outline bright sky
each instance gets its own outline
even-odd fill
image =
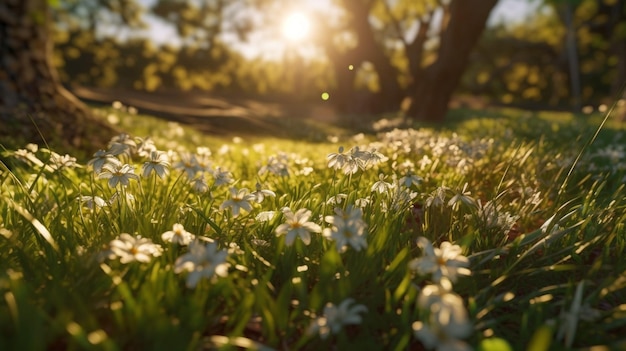
[[[285,42],[295,43],[299,40],[306,40],[306,30],[315,30],[312,28],[306,29],[307,24],[305,18],[307,9],[305,9],[293,18],[289,19],[290,23],[283,24],[283,38],[278,38],[275,40],[271,40],[266,33],[252,33],[249,38],[249,43],[244,43],[238,44],[235,46],[247,56],[254,57],[259,55],[269,57],[276,56],[280,57],[284,51],[286,46]],[[509,23],[522,21],[531,14],[536,12],[540,5],[540,1],[534,0],[500,0],[492,12],[487,24],[493,25],[499,23]],[[151,28],[144,34],[149,36],[158,44],[172,43],[172,39],[177,37],[176,31],[174,27],[154,17],[148,17],[146,20]],[[323,5],[327,0],[299,0],[303,7],[318,8],[323,8],[329,5]],[[153,3],[156,0],[138,0],[146,7]],[[306,51],[312,48],[300,47],[299,49],[306,57]],[[264,45],[257,45],[262,41]]]
[[[490,15],[488,23],[490,24],[494,24],[502,22],[518,22],[522,21],[530,15],[537,12],[538,7],[541,6],[541,1],[533,0],[500,0]]]

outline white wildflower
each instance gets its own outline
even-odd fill
[[[434,248],[429,240],[424,237],[418,238],[418,244],[423,250],[424,256],[413,260],[409,264],[409,268],[416,271],[421,274],[432,274],[433,281],[437,283],[441,282],[442,278],[446,278],[451,282],[456,282],[458,275],[470,275],[471,271],[467,268],[469,265],[469,261],[466,257],[462,255],[462,250],[460,246],[451,244],[450,242],[444,241],[439,248]]]
[[[127,263],[135,261],[142,262],[149,262],[151,258],[160,256],[162,252],[161,246],[153,243],[150,239],[139,236],[133,236],[127,233],[122,233],[117,238],[110,242],[109,247],[113,256],[119,258],[121,263]]]
[[[311,215],[311,211],[305,208],[300,209],[294,213],[288,208],[284,208],[283,213],[286,219],[285,223],[278,226],[275,231],[277,236],[285,234],[286,236],[285,242],[287,246],[291,246],[294,242],[296,237],[300,237],[305,245],[309,245],[311,241],[310,233],[319,233],[323,230],[318,224],[308,221]]]
[[[311,334],[319,334],[322,339],[326,339],[331,334],[337,334],[347,325],[357,325],[362,323],[362,318],[361,314],[368,312],[367,307],[360,304],[353,304],[355,299],[347,298],[337,306],[331,303],[327,303],[323,310],[323,314],[314,320],[309,328],[308,332]]]
[[[213,242],[204,243],[199,240],[193,240],[189,246],[189,252],[178,258],[175,263],[174,273],[188,272],[186,283],[187,287],[194,288],[202,278],[214,279],[216,275],[222,277],[227,277],[229,265],[226,261],[228,254],[225,250],[218,250],[217,245]]]
[[[326,216],[325,221],[330,224],[332,224],[332,228],[325,228],[323,231],[323,235],[335,241],[337,250],[340,252],[346,251],[348,245],[357,251],[367,248],[367,243],[365,235],[367,226],[362,217],[362,210],[359,208],[354,208],[350,205],[345,211],[340,208],[335,208],[335,216]]]
[[[182,224],[177,223],[173,225],[172,230],[164,232],[161,237],[164,241],[174,243],[180,245],[188,245],[196,237],[191,233],[186,231]]]

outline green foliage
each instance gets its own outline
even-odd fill
[[[249,58],[236,49],[235,40],[246,41],[253,30],[272,30],[286,12],[275,2],[211,1],[198,3],[187,1],[158,1],[142,11],[135,1],[111,2],[65,0],[57,7],[56,63],[65,84],[129,88],[150,91],[159,89],[204,90],[243,94],[256,94],[314,100],[325,90],[342,99],[330,100],[345,110],[362,108],[373,109],[388,102],[394,110],[398,104],[390,101],[403,94],[410,96],[414,83],[425,80],[422,69],[438,58],[436,40],[439,16],[434,14],[448,8],[440,1],[370,1],[368,11],[354,11],[352,2],[335,3],[338,21],[319,21],[315,35],[306,45],[319,49],[315,57],[296,55],[300,48],[288,48],[282,57],[273,53],[273,59]],[[615,97],[625,78],[623,70],[626,17],[624,0],[544,1],[535,14],[519,22],[487,28],[471,59],[471,63],[462,80],[461,91],[488,97],[494,102],[532,107],[570,107],[572,102],[565,42],[566,29],[561,8],[572,4],[580,65],[583,100],[597,106]],[[156,16],[174,26],[180,36],[168,46],[156,47],[146,39],[122,39],[101,33],[115,27],[128,32],[140,28],[144,14]],[[354,16],[366,16],[374,23],[370,30],[364,30]],[[423,44],[414,33],[416,29],[431,26]],[[371,93],[385,94],[383,101],[371,102]],[[310,15],[324,18],[329,14],[316,10]],[[336,100],[347,100],[351,103],[340,103]]]
[[[565,45],[566,27],[562,7],[567,3],[573,5],[574,13],[573,25],[576,33],[577,49],[582,85],[582,100],[597,105],[615,99],[625,79],[623,70],[618,63],[624,61],[621,34],[623,26],[626,21],[626,9],[623,1],[607,1],[583,0],[581,1],[547,1],[551,6],[545,6],[541,12],[528,18],[522,22],[488,28],[476,49],[477,54],[464,77],[462,88],[473,93],[486,95],[502,103],[531,106],[569,106],[571,97],[569,86],[569,69]]]
[[[479,351],[512,351],[512,348],[506,340],[499,338],[486,338],[488,339],[483,339],[478,348]]]
[[[92,32],[81,31],[58,32],[56,36],[56,47],[54,61],[64,82],[86,86],[111,87],[149,91],[162,90],[178,90],[182,91],[199,90],[261,96],[288,95],[298,90],[298,99],[307,99],[318,98],[319,92],[327,88],[332,76],[326,71],[327,64],[319,61],[304,62],[295,60],[296,69],[286,67],[283,62],[259,59],[255,60],[246,59],[241,54],[220,41],[215,41],[210,48],[189,46],[180,48],[172,46],[157,47],[147,39],[134,39],[122,43],[110,38],[96,38]]]
[[[132,132],[151,135],[152,139],[119,136],[107,148],[112,158],[137,167],[138,177],[129,177],[127,186],[111,184],[94,160],[89,165],[32,145],[24,149],[4,152],[0,173],[0,348],[5,349],[183,349],[239,347],[257,349],[342,349],[356,345],[366,349],[413,349],[428,345],[421,328],[429,319],[421,293],[437,281],[434,276],[408,268],[428,252],[416,239],[426,237],[436,248],[446,240],[458,244],[469,261],[472,276],[455,279],[452,294],[458,294],[472,330],[464,341],[481,350],[524,350],[580,348],[597,345],[620,346],[626,328],[622,303],[626,293],[626,262],[621,254],[626,246],[625,157],[623,133],[606,127],[572,168],[576,156],[591,136],[587,122],[575,116],[547,115],[519,117],[516,111],[495,111],[481,120],[461,111],[447,127],[397,130],[340,138],[340,143],[312,143],[283,140],[236,138],[231,141],[209,138],[183,128],[142,117],[142,123],[131,123],[132,115],[122,115]],[[327,218],[353,205],[361,209],[367,248],[338,250],[334,240],[313,231],[309,245],[298,236],[290,246],[278,228],[287,220],[282,208],[311,210],[309,221],[330,230]],[[190,272],[181,271],[177,260],[189,252],[188,246],[169,243],[161,235],[178,223],[191,234],[213,240],[218,249],[227,252],[228,273],[189,285]],[[122,264],[120,252],[113,249],[123,232],[151,241],[142,250],[158,244],[162,251],[147,251],[149,258]],[[236,201],[228,187],[257,189],[257,185],[273,192],[236,215],[228,201]],[[342,154],[361,157],[374,149],[386,156],[377,163],[368,160],[348,173],[345,164],[330,168],[328,161]],[[169,157],[168,174],[140,172],[154,143]],[[318,327],[326,320],[338,323],[331,311],[351,305],[360,317],[331,331]],[[217,182],[230,176],[232,183]]]

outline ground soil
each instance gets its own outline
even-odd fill
[[[338,115],[333,108],[331,103],[322,101],[318,103],[291,101],[271,101],[267,99],[255,99],[246,97],[222,95],[211,92],[190,92],[168,91],[147,92],[131,90],[84,87],[71,87],[71,91],[82,100],[94,105],[109,105],[115,101],[136,108],[139,112],[194,126],[203,132],[219,133],[234,129],[239,131],[262,132],[272,132],[284,125],[281,121],[287,118],[292,119],[307,119],[314,118],[317,122],[334,124],[339,122]]]

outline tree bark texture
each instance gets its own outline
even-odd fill
[[[370,107],[371,112],[378,113],[397,109],[403,98],[403,90],[398,81],[399,73],[398,69],[392,64],[389,57],[385,52],[383,43],[377,40],[375,33],[369,21],[369,15],[372,5],[372,1],[346,1],[347,7],[353,17],[353,27],[356,31],[358,43],[355,49],[358,56],[372,63],[377,73],[380,90],[374,97],[374,101]]]
[[[62,86],[51,63],[52,43],[49,37],[49,9],[46,0],[3,0],[0,4],[0,136],[17,138],[17,140],[39,143],[43,142],[42,137],[47,141],[61,142],[65,146],[79,147],[105,142],[112,135],[112,128],[93,117],[89,109]]]
[[[336,86],[331,95],[335,106],[340,111],[346,113],[377,113],[397,109],[404,95],[398,80],[399,72],[392,64],[369,21],[369,15],[373,2],[369,0],[345,0],[340,2],[350,17],[346,25],[357,36],[357,43],[355,47],[341,49],[335,46],[332,40],[326,40],[334,35],[335,29],[324,26],[325,21],[323,18],[319,19],[320,28],[318,30],[320,40],[319,44],[323,47],[328,57],[335,75]],[[369,94],[355,91],[355,71],[349,70],[347,66],[352,65],[356,71],[363,62],[368,62],[372,64],[378,76],[380,91],[374,94]]]
[[[471,52],[484,30],[488,18],[491,11],[496,4],[498,0],[453,0],[450,6],[449,21],[440,38],[437,60],[425,69],[422,76],[415,83],[415,92],[411,98],[412,100],[407,112],[408,116],[419,120],[439,122],[444,119],[448,109],[449,102],[466,68]]]

